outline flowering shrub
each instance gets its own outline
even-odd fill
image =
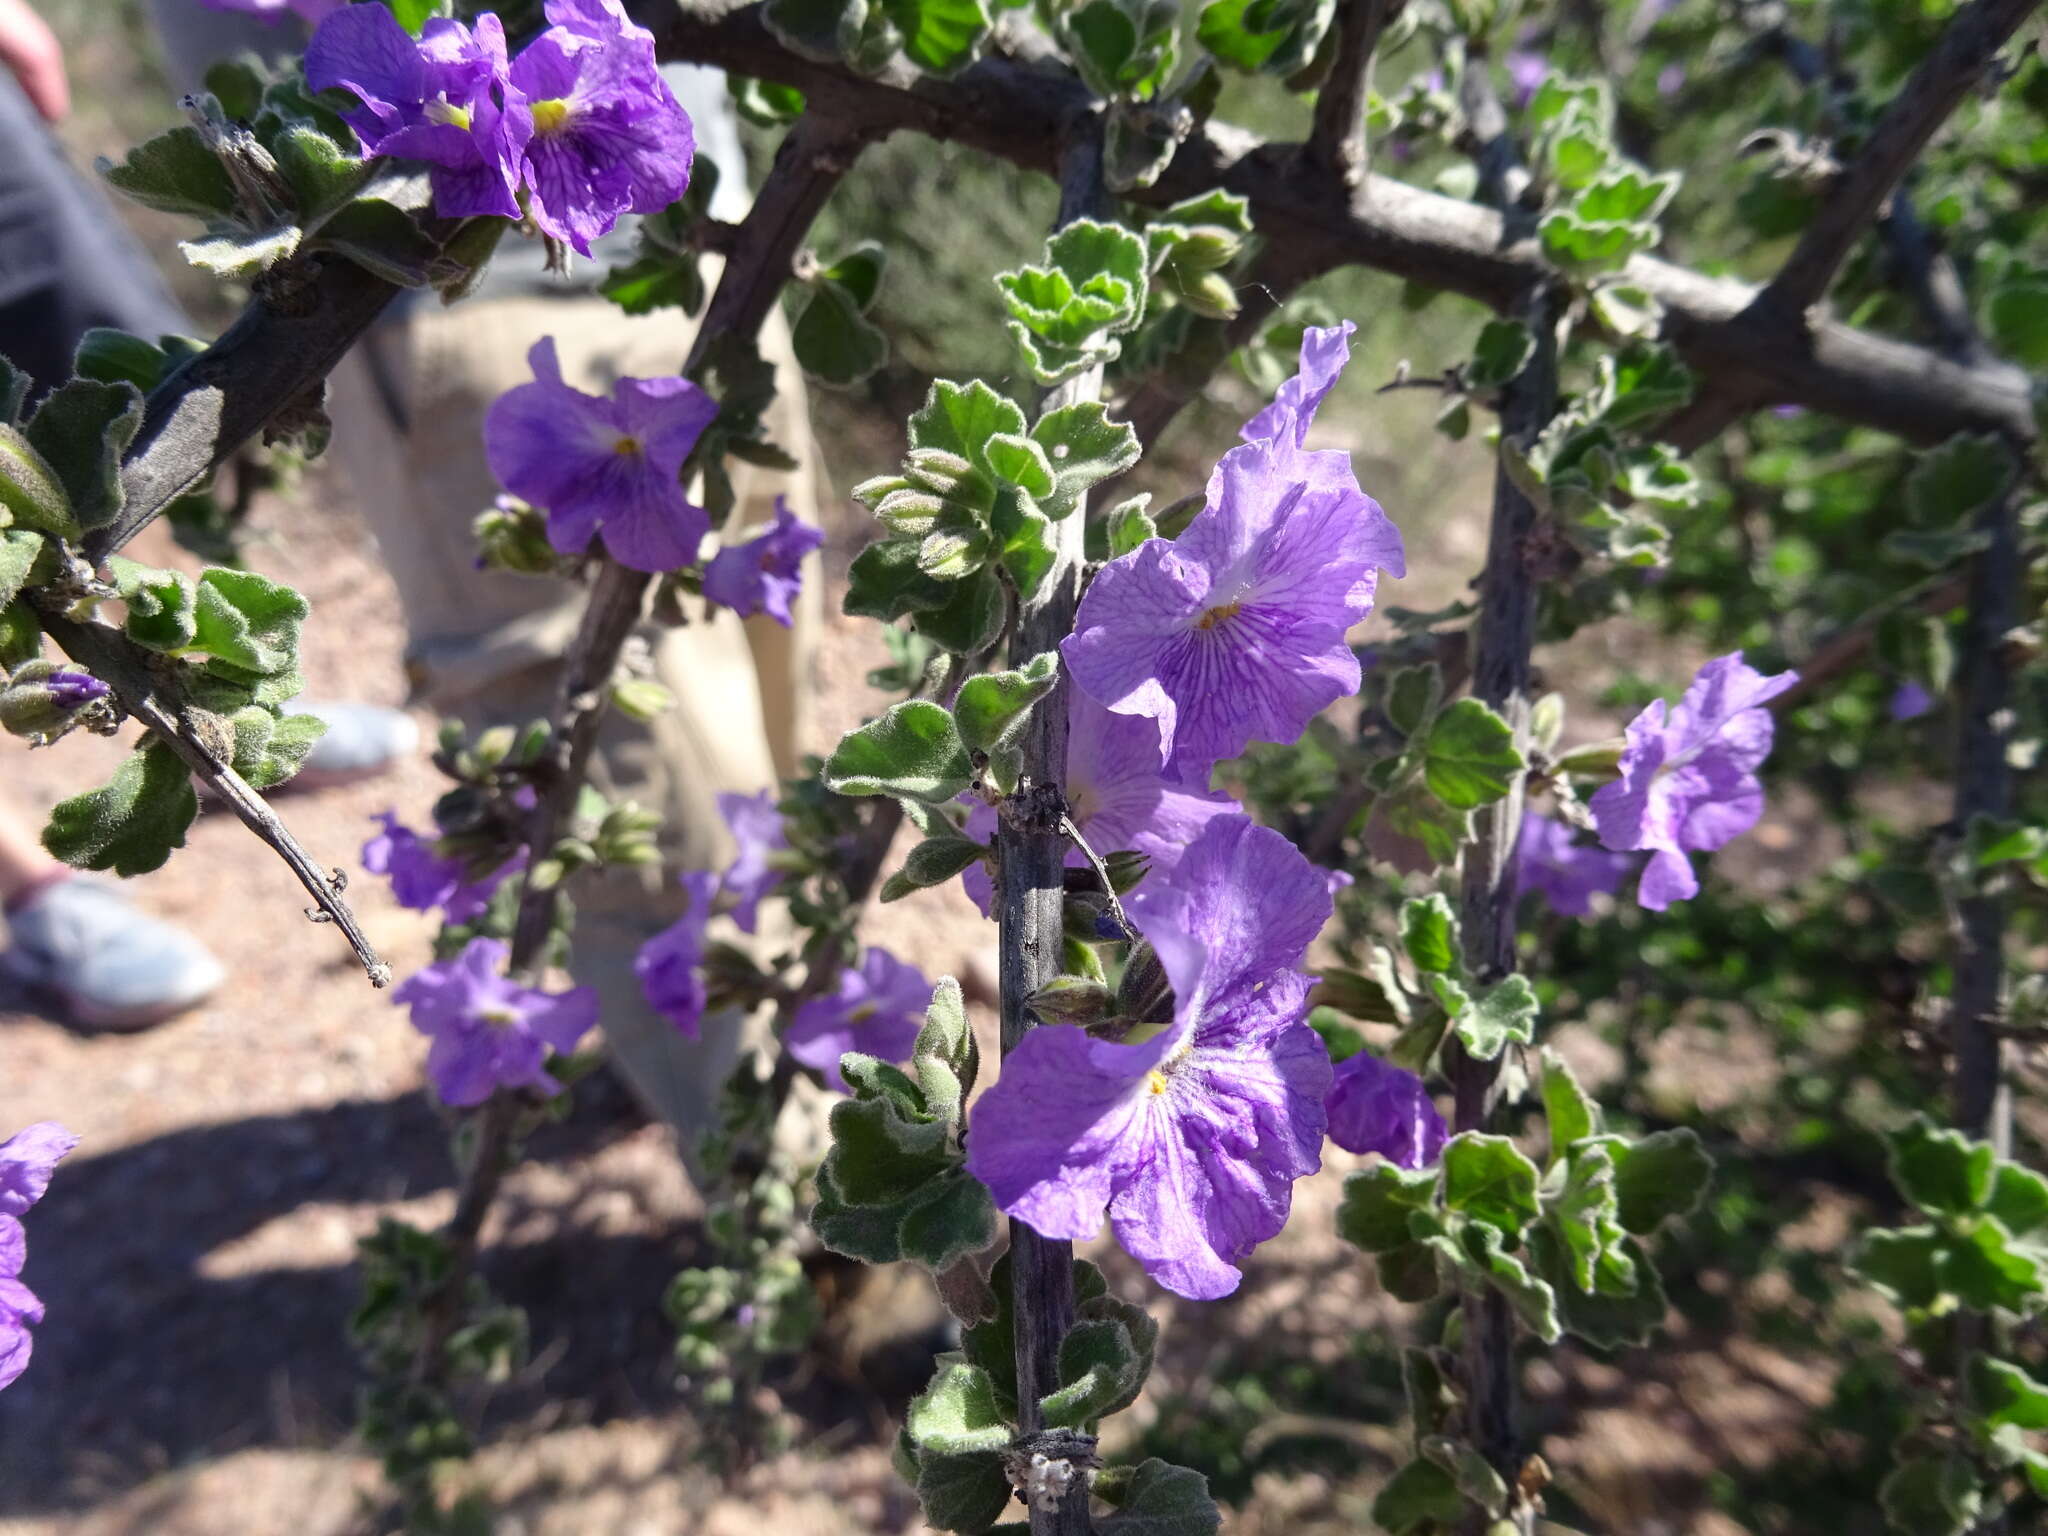
[[[1145,1391],[1160,1324],[1072,1249],[1107,1229],[1153,1284],[1200,1303],[1236,1292],[1333,1145],[1355,1156],[1336,1226],[1390,1296],[1428,1303],[1401,1358],[1413,1449],[1372,1505],[1386,1531],[1522,1533],[1570,1502],[1517,1411],[1520,1366],[1541,1348],[1634,1349],[1687,1306],[1701,1243],[1759,1247],[1755,1164],[1791,1144],[1886,1148],[1891,1200],[1821,1286],[1889,1305],[1890,1336],[1818,1319],[1891,1394],[1847,1492],[1907,1533],[2024,1528],[2048,1507],[2048,1384],[2037,1320],[2048,1297],[2048,1183],[2016,1153],[2010,1069],[2048,1014],[2039,980],[2007,977],[2008,937],[2036,942],[2048,843],[2027,769],[2039,748],[2037,404],[2048,280],[2025,242],[2043,59],[1998,62],[2030,5],[1977,0],[1943,21],[1876,2],[1845,9],[1826,70],[1788,21],[1740,18],[1808,96],[1799,131],[1771,129],[1734,214],[1790,251],[1753,291],[1654,258],[1672,218],[1723,268],[1753,255],[1641,161],[1646,94],[1563,66],[1607,54],[1574,13],[1516,30],[1507,7],[1204,5],[1192,37],[1147,0],[1046,0],[1002,37],[979,0],[764,2],[714,20],[623,0],[547,0],[538,16],[426,1],[209,4],[318,21],[299,71],[224,65],[184,126],[106,173],[138,201],[206,222],[187,255],[254,288],[249,322],[208,351],[102,335],[31,412],[26,378],[0,368],[0,724],[36,740],[133,716],[149,734],[112,781],[56,808],[45,841],[70,862],[131,875],[163,864],[196,814],[195,776],[281,851],[381,985],[389,979],[333,884],[255,796],[294,772],[318,726],[290,714],[305,601],[250,571],[158,572],[117,551],[258,429],[321,446],[322,423],[294,402],[404,288],[460,299],[504,238],[540,239],[557,265],[638,213],[639,255],[604,284],[623,309],[704,311],[679,373],[576,390],[545,339],[485,427],[503,498],[477,521],[484,563],[580,582],[585,613],[552,718],[441,740],[450,791],[421,831],[386,816],[361,857],[407,907],[441,915],[438,958],[391,992],[426,1036],[432,1089],[458,1116],[459,1202],[440,1233],[388,1223],[363,1248],[364,1423],[409,1529],[467,1529],[488,1495],[462,1486],[458,1382],[508,1370],[526,1334],[475,1273],[485,1214],[524,1137],[594,1063],[595,992],[544,984],[575,941],[567,890],[589,869],[658,863],[650,814],[585,782],[599,720],[665,704],[623,661],[634,620],[724,610],[786,623],[820,532],[781,506],[767,529],[734,528],[730,462],[789,469],[754,334],[793,284],[796,356],[819,382],[850,387],[887,363],[883,249],[803,254],[810,223],[871,141],[908,126],[1060,173],[1056,226],[993,283],[1021,369],[1009,382],[931,381],[898,465],[850,488],[876,528],[852,564],[843,609],[889,629],[895,702],[777,790],[720,797],[735,859],[677,873],[688,904],[634,967],[650,1007],[693,1039],[719,1014],[772,1014],[775,1059],[742,1063],[698,1149],[716,1262],[679,1274],[667,1298],[680,1368],[752,1438],[752,1384],[814,1321],[801,1246],[929,1270],[961,1333],[907,1413],[895,1456],[935,1529],[1194,1536],[1222,1519],[1201,1474],[1156,1456],[1105,1466],[1101,1424]],[[1422,555],[1419,509],[1380,507],[1328,430],[1359,327],[1294,289],[1352,264],[1483,301],[1494,314],[1428,378],[1450,439],[1497,412],[1488,549],[1471,598],[1427,613],[1386,601]],[[1778,1020],[1798,1071],[1761,1150],[1731,1118],[1658,1102],[1635,1074],[1598,1092],[1538,1030],[1611,1015],[1625,1045],[1701,1006]],[[859,939],[864,908],[958,881],[998,926],[1000,1059],[985,1061],[959,986]],[[724,225],[658,58],[719,63],[754,120],[791,126],[750,216]],[[1195,496],[1112,498],[1179,408],[1232,353],[1265,399]],[[1790,893],[1762,893],[1703,860],[1754,830],[1788,769],[1826,790],[1850,851]],[[21,1223],[70,1139],[42,1125],[0,1146],[0,1387],[29,1362]],[[1952,715],[1953,814],[1917,832],[1864,821],[1857,773]],[[1308,140],[1253,149],[1215,121],[1222,70],[1315,92]],[[1637,646],[1661,624],[1709,659],[1679,697],[1632,661],[1601,696],[1574,634],[1603,624]],[[1881,1015],[1869,979],[1910,949],[1915,1066],[1873,1029],[1817,1067],[1820,1020]],[[830,1148],[806,1169],[773,1139],[783,1101],[802,1080],[833,1095]],[[1967,271],[1929,243],[1908,172],[1928,154],[1946,227],[1984,237]],[[1629,29],[1703,51],[1714,20],[1654,4]],[[1660,99],[1692,90],[1690,65],[1604,62]],[[1367,174],[1368,131],[1396,165],[1427,164],[1436,190]],[[1762,1490],[1775,1529],[1815,1528],[1793,1496]],[[1798,984],[1744,969],[1773,944]],[[1375,55],[1425,66],[1374,88]],[[1837,283],[1868,332],[1825,315]],[[698,254],[726,258],[708,308]]]

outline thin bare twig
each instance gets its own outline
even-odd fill
[[[53,605],[39,614],[44,630],[66,654],[109,685],[131,717],[150,729],[247,828],[283,860],[314,900],[318,920],[331,923],[343,933],[374,987],[383,988],[391,981],[391,968],[382,961],[341,893],[341,880],[311,857],[268,803],[224,760],[217,746],[206,740],[183,709],[166,702],[145,661],[122,633],[101,622],[70,619]]]
[[[1343,0],[1336,23],[1341,38],[1329,77],[1317,92],[1308,151],[1347,187],[1361,187],[1369,164],[1369,144],[1365,126],[1365,111],[1372,86],[1375,49],[1386,26],[1398,13],[1405,0]]]

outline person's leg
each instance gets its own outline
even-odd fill
[[[530,377],[524,354],[541,335],[555,335],[568,382],[596,391],[618,376],[673,373],[688,347],[687,327],[632,319],[593,297],[475,301],[444,311],[422,307],[337,376],[332,401],[339,461],[356,472],[356,490],[397,583],[410,631],[409,664],[421,701],[474,725],[527,721],[550,710],[561,658],[577,626],[582,594],[550,580],[476,571],[470,522],[497,491],[482,449],[482,416],[500,392]],[[655,675],[678,699],[677,707],[645,726],[614,715],[605,726],[592,774],[599,790],[662,812],[666,874],[618,870],[579,882],[572,971],[599,991],[605,1032],[622,1070],[649,1107],[676,1126],[687,1159],[698,1132],[712,1124],[719,1089],[743,1047],[762,1038],[760,1020],[706,1019],[700,1041],[686,1041],[643,1002],[631,964],[642,942],[680,915],[673,870],[719,867],[732,853],[714,798],[719,791],[753,792],[776,781],[766,704],[781,705],[785,739],[793,741],[793,677],[763,688],[740,621],[723,612],[679,630],[647,630]],[[766,521],[776,482],[809,507],[808,469],[796,475],[745,478],[743,521]],[[778,318],[776,350],[786,357],[787,344]],[[808,458],[806,440],[786,444]],[[787,388],[801,388],[792,366]]]
[[[133,1029],[159,1023],[194,1006],[218,988],[224,973],[218,961],[191,934],[143,914],[114,884],[77,877],[42,848],[30,826],[0,804],[0,910],[6,917],[9,947],[0,953],[0,970],[21,984],[54,994],[71,1021],[100,1029]]]

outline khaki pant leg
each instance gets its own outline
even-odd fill
[[[556,336],[565,379],[585,389],[604,389],[616,376],[673,373],[689,347],[688,324],[631,319],[600,300],[564,297],[483,301],[443,310],[422,305],[339,372],[331,397],[338,443],[398,587],[410,632],[409,661],[421,701],[474,726],[527,721],[547,714],[583,598],[555,581],[477,570],[470,521],[498,492],[482,450],[482,417],[501,392],[530,378],[525,352],[542,334]],[[677,1128],[686,1160],[693,1161],[696,1134],[715,1123],[718,1092],[744,1048],[766,1043],[768,1021],[727,1015],[704,1020],[700,1041],[688,1041],[644,1004],[632,966],[641,944],[680,915],[674,870],[722,867],[733,851],[714,799],[720,791],[753,792],[776,781],[779,756],[795,756],[807,679],[807,647],[778,628],[760,652],[774,675],[758,676],[747,626],[724,612],[679,630],[649,630],[656,676],[678,699],[677,707],[645,725],[612,714],[601,732],[591,778],[603,793],[660,811],[666,872],[617,870],[581,877],[570,890],[578,914],[570,970],[599,993],[604,1031],[621,1069],[648,1107]],[[766,519],[779,491],[805,516],[815,509],[807,419],[780,315],[772,317],[765,347],[784,367],[776,431],[804,465],[794,476],[751,471],[740,481],[735,528]],[[763,911],[763,953],[785,939]],[[815,632],[816,579],[806,580],[810,632]]]

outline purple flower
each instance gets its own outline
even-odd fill
[[[796,1061],[820,1071],[832,1087],[843,1093],[850,1091],[839,1068],[842,1055],[852,1050],[888,1062],[908,1061],[933,993],[933,985],[917,968],[872,945],[866,950],[858,967],[843,970],[832,994],[807,999],[797,1009],[785,1035],[784,1046]]]
[[[218,12],[249,15],[274,23],[289,15],[294,15],[308,23],[319,23],[331,14],[349,5],[350,0],[200,0],[201,5]]]
[[[801,589],[800,569],[805,557],[824,543],[823,531],[796,518],[782,497],[777,498],[774,526],[751,541],[722,548],[707,565],[702,584],[704,596],[746,618],[765,611],[786,629],[794,623],[790,605]]]
[[[363,845],[360,857],[365,870],[391,880],[393,895],[401,906],[414,910],[442,909],[446,921],[459,926],[482,917],[495,890],[505,879],[525,867],[528,855],[523,848],[497,869],[477,881],[469,879],[464,862],[437,853],[433,844],[399,822],[393,811],[376,814],[384,829]]]
[[[78,1145],[79,1138],[54,1121],[34,1123],[0,1144],[0,1215],[17,1218],[43,1198],[57,1164]]]
[[[1901,683],[1893,694],[1889,704],[1889,716],[1896,724],[1916,719],[1935,708],[1936,699],[1918,682],[1909,679]]]
[[[1067,799],[1070,813],[1092,848],[1102,856],[1125,849],[1142,853],[1150,860],[1150,878],[1168,874],[1178,863],[1184,850],[1213,818],[1241,813],[1238,803],[1226,795],[1181,785],[1160,776],[1156,730],[1146,720],[1112,713],[1077,688],[1068,689]],[[989,915],[992,889],[986,865],[976,862],[962,875],[965,890],[985,915]],[[978,801],[965,826],[967,835],[986,843],[996,831],[996,811]],[[1068,867],[1085,868],[1087,861],[1077,848],[1068,849]]]
[[[701,389],[681,377],[619,378],[610,398],[587,394],[563,382],[553,337],[539,340],[528,354],[536,381],[507,390],[490,406],[485,425],[486,450],[492,470],[507,490],[546,510],[548,535],[556,551],[581,554],[600,528],[611,557],[634,569],[655,574],[690,564],[709,525],[708,514],[685,498],[681,469],[704,429],[717,415],[717,403]]]
[[[1639,905],[1657,911],[1697,893],[1698,883],[1687,852],[1716,850],[1754,825],[1763,811],[1763,791],[1754,771],[1769,753],[1775,724],[1764,704],[1794,685],[1798,675],[1790,670],[1767,678],[1746,665],[1739,652],[1708,662],[1674,708],[1656,700],[1628,725],[1618,780],[1599,789],[1589,803],[1602,841],[1610,850],[1653,850],[1638,889]]]
[[[1359,1154],[1376,1153],[1405,1169],[1416,1170],[1436,1162],[1449,1136],[1447,1127],[1420,1077],[1361,1050],[1336,1066],[1333,1084],[1325,1100],[1331,1140],[1344,1149]]]
[[[409,1007],[414,1027],[432,1039],[426,1069],[443,1101],[455,1107],[479,1105],[499,1087],[525,1088],[548,1096],[562,1088],[544,1069],[549,1050],[567,1054],[598,1020],[597,994],[589,987],[576,987],[558,995],[520,985],[502,974],[509,947],[497,939],[473,938],[455,958],[428,965],[392,991],[392,1002]]]
[[[1400,576],[1405,568],[1400,535],[1378,505],[1358,487],[1347,453],[1304,449],[1307,428],[1348,358],[1349,325],[1304,333],[1300,371],[1245,428],[1246,443],[1226,454],[1210,479],[1206,504],[1177,540],[1153,539],[1102,569],[1081,602],[1075,631],[1061,646],[1077,686],[1117,713],[1155,721],[1160,761],[1182,783],[1203,785],[1214,762],[1237,755],[1253,740],[1292,742],[1323,707],[1358,690],[1362,671],[1344,636],[1372,607],[1379,568]]]
[[[489,215],[518,218],[521,156],[534,129],[525,101],[509,89],[504,30],[495,13],[479,15],[475,32],[445,17],[429,20],[415,41],[383,5],[345,5],[324,18],[308,46],[304,60],[307,82],[315,89],[345,88],[358,98],[361,107],[344,115],[368,155],[399,157],[429,163],[436,211],[450,217]]]
[[[1513,91],[1516,110],[1526,108],[1541,85],[1551,72],[1547,57],[1539,51],[1518,47],[1509,51],[1504,60]]]
[[[1320,1036],[1303,1022],[1309,980],[1297,968],[1332,910],[1324,879],[1283,837],[1240,816],[1210,821],[1166,881],[1147,881],[1126,902],[1135,923],[1156,949],[1177,995],[1173,1024],[1139,1044],[1101,1040],[1072,1025],[1042,1025],[1029,1031],[972,1113],[967,1164],[1003,1209],[1049,1237],[1078,1241],[1095,1235],[1106,1212],[1120,1242],[1161,1285],[1192,1298],[1228,1295],[1242,1278],[1235,1265],[1285,1224],[1293,1181],[1318,1169],[1332,1069]]]
[[[1673,62],[1665,65],[1658,73],[1655,84],[1656,89],[1661,96],[1669,97],[1677,94],[1683,87],[1687,78],[1687,71],[1683,63]]]
[[[0,1144],[0,1389],[5,1389],[27,1369],[34,1343],[29,1330],[43,1321],[44,1310],[38,1298],[18,1279],[26,1260],[26,1233],[19,1216],[36,1203],[46,1191],[57,1163],[78,1145],[78,1138],[54,1122],[41,1122],[30,1126]]]
[[[545,14],[552,26],[526,47],[511,66],[511,84],[530,104],[532,136],[526,147],[525,179],[529,212],[538,227],[588,257],[591,241],[609,232],[624,212],[655,213],[679,199],[688,186],[695,145],[692,124],[657,69],[652,33],[630,22],[616,0],[547,0]]]
[[[679,920],[643,944],[635,961],[635,971],[648,1004],[689,1039],[697,1039],[708,996],[700,968],[704,957],[704,938],[718,884],[717,876],[707,871],[685,873],[680,880],[689,897],[688,908]]]
[[[91,674],[80,669],[59,665],[41,684],[48,692],[53,703],[66,711],[75,711],[106,697],[110,691],[107,684]]]
[[[737,844],[737,856],[720,881],[720,890],[732,900],[731,915],[742,930],[750,934],[756,931],[758,902],[783,880],[782,872],[771,865],[771,855],[788,847],[783,820],[773,790],[764,790],[753,796],[722,792],[716,797],[718,808]]]
[[[1595,894],[1613,895],[1637,862],[1627,853],[1614,853],[1590,843],[1579,843],[1570,825],[1532,811],[1526,811],[1517,848],[1518,892],[1537,891],[1554,911],[1567,918],[1588,916]]]

